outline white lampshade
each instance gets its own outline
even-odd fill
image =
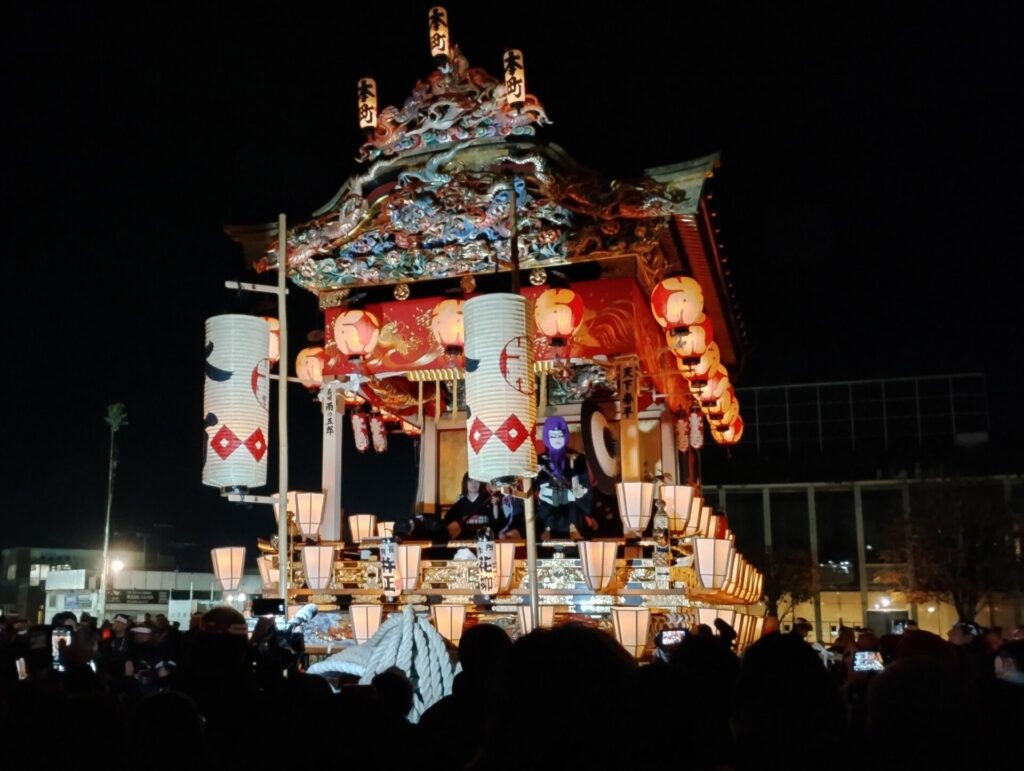
[[[224,489],[244,489],[257,488],[266,484],[269,389],[268,383],[269,367],[270,327],[261,317],[236,314],[226,314],[208,318],[205,325],[206,373],[204,384],[204,412],[207,438],[202,475],[203,484]]]
[[[419,571],[422,549],[422,544],[399,544],[396,550],[397,560],[397,572],[398,582],[402,591],[409,591],[417,588],[419,584]]]
[[[706,625],[715,630],[714,621],[720,618],[732,627],[735,620],[736,612],[731,609],[709,608],[698,608],[697,612],[698,618],[698,623]]]
[[[304,538],[314,538],[318,536],[320,526],[322,522],[326,497],[323,492],[303,492],[289,491],[287,495],[287,511],[295,516],[296,523],[301,533]],[[279,521],[279,503],[272,503],[275,519]]]
[[[730,565],[735,550],[732,542],[725,539],[703,538],[695,538],[693,542],[695,559],[694,564],[697,575],[702,587],[706,589],[720,589],[728,578]]]
[[[736,646],[738,650],[746,647],[748,637],[753,619],[751,616],[745,613],[740,612],[736,614],[735,627],[737,634]]]
[[[695,496],[691,504],[690,511],[685,528],[683,532],[684,537],[690,537],[700,535],[701,521],[701,515],[704,507],[703,500],[700,496]]]
[[[693,502],[698,496],[696,487],[688,485],[661,485],[660,497],[664,501],[669,519],[669,528],[672,533],[685,533]]]
[[[726,521],[724,517],[714,514],[713,509],[709,519],[706,533],[707,537],[714,538],[725,538],[724,534],[726,529],[725,524]]]
[[[458,646],[461,637],[466,616],[466,606],[462,604],[436,604],[430,606],[432,619],[437,631],[454,646]]]
[[[307,587],[314,590],[326,589],[330,584],[333,576],[334,546],[320,545],[322,546],[305,546],[302,550],[302,558]]]
[[[591,590],[598,592],[605,590],[611,584],[615,575],[618,541],[581,541],[577,543],[584,577]]]
[[[616,484],[616,492],[620,516],[626,534],[641,535],[646,528],[652,515],[653,489],[653,482],[621,482]]]
[[[279,583],[279,576],[280,572],[277,567],[273,567],[273,560],[271,556],[267,555],[262,555],[256,559],[261,579],[262,589],[266,592],[272,588],[276,589]]]
[[[752,644],[761,638],[763,634],[765,619],[763,616],[755,616],[750,637],[750,644]]]
[[[714,536],[711,530],[711,520],[714,510],[711,506],[703,505],[701,509],[698,527],[697,536],[709,538],[713,538]]]
[[[350,605],[349,609],[351,626],[353,631],[353,636],[357,644],[363,644],[373,637],[379,628],[382,620],[383,606],[378,603],[354,604]]]
[[[394,538],[394,521],[388,521],[386,522],[382,522],[376,523],[376,529],[378,537],[385,538]]]
[[[372,514],[355,514],[349,515],[348,520],[351,537],[353,543],[358,544],[364,540],[374,536],[376,523],[376,516]]]
[[[244,569],[246,547],[220,547],[211,549],[211,555],[214,573],[223,591],[233,591],[237,589],[241,581]]]
[[[527,603],[517,607],[517,611],[518,615],[521,634],[526,635],[533,631],[534,627],[531,604]],[[551,628],[554,624],[556,605],[538,605],[538,611],[540,618],[539,628]]]
[[[647,644],[647,640],[650,622],[650,609],[645,607],[627,606],[611,606],[612,618],[615,636],[619,643],[635,658],[642,656]]]
[[[509,592],[515,573],[515,556],[516,544],[507,542],[496,542],[495,547],[495,558],[497,577],[497,594],[503,594]]]
[[[537,467],[533,435],[536,418],[536,407],[533,366],[532,315],[527,298],[517,294],[499,294],[479,295],[466,301],[463,307],[466,360],[466,401],[471,414],[467,428],[468,473],[471,478],[489,482],[493,480],[535,476]]]

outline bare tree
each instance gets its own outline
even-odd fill
[[[818,589],[818,572],[809,554],[804,551],[786,548],[776,549],[769,548],[748,556],[752,563],[762,572],[764,579],[762,599],[769,614],[781,618],[791,612],[796,605],[811,600]]]

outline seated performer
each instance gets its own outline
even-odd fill
[[[592,517],[593,498],[591,494],[589,474],[585,457],[568,449],[569,430],[565,419],[552,415],[545,420],[542,433],[542,439],[547,451],[538,457],[538,474],[536,480],[538,488],[537,518],[542,540],[553,538],[590,538],[598,531],[598,523]]]
[[[490,493],[494,520],[494,535],[499,540],[521,540],[525,538],[525,506],[523,500],[511,494],[503,494],[500,487],[487,486]]]
[[[483,492],[481,481],[469,478],[468,473],[462,479],[462,494],[448,510],[443,519],[450,540],[476,538],[480,529],[487,527],[494,531],[496,521],[492,505],[491,497]]]

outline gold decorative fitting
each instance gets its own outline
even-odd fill
[[[410,296],[410,289],[408,284],[404,283],[401,283],[394,286],[393,295],[396,301],[406,301]]]
[[[541,286],[547,283],[548,278],[546,270],[542,268],[535,268],[530,271],[529,278],[530,284],[534,286]]]
[[[345,304],[350,294],[350,290],[346,288],[345,289],[333,290],[320,292],[318,296],[319,306],[319,310],[325,310],[329,308],[341,307]]]
[[[469,294],[476,290],[476,279],[471,275],[466,274],[460,280],[460,287],[464,294]]]
[[[464,380],[465,374],[463,370],[455,368],[438,368],[440,369],[420,370],[411,371],[406,373],[406,378],[412,382],[430,382],[441,381]]]

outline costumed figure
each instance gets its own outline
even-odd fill
[[[585,457],[568,449],[569,429],[564,417],[552,416],[546,419],[543,427],[542,438],[546,451],[538,457],[538,474],[536,480],[538,488],[537,518],[542,540],[553,538],[591,538],[598,529],[598,524],[592,517],[593,497],[591,493],[589,474]]]
[[[525,538],[525,506],[523,500],[509,493],[503,493],[500,487],[496,488],[488,485],[495,523],[494,530],[495,535],[498,540],[521,540]]]
[[[482,528],[490,528],[494,533],[496,523],[491,498],[482,489],[482,483],[469,477],[467,472],[462,479],[462,494],[448,510],[443,520],[450,539],[475,539]]]

